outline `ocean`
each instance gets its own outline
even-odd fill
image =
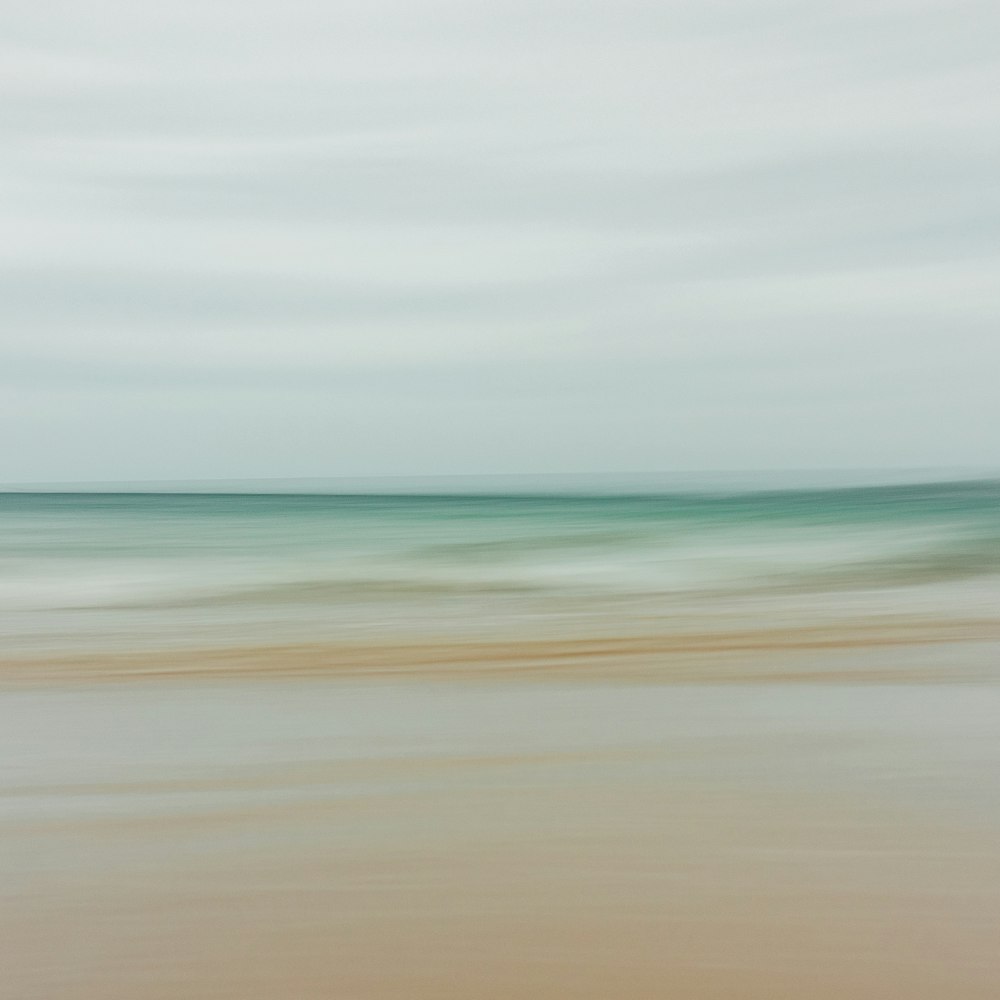
[[[686,490],[673,492],[393,493],[378,494],[135,492],[7,492],[0,495],[0,635],[8,652],[143,649],[340,640],[581,635],[653,631],[686,620],[708,629],[720,617],[785,623],[863,614],[991,611],[1000,592],[1000,482],[989,480],[804,489]]]

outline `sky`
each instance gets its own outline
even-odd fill
[[[1000,8],[994,3],[928,0],[575,0],[279,0],[7,2],[0,6],[0,479],[5,482],[854,467],[998,466],[1000,414]]]

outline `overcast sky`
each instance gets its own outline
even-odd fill
[[[0,481],[85,480],[866,466],[997,465],[1000,445],[1000,7],[952,0],[598,0],[452,0],[105,0],[91,3],[17,0],[0,5]]]

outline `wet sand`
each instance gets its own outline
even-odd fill
[[[529,674],[547,680],[556,675],[616,680],[650,679],[664,683],[851,678],[860,682],[919,678],[949,680],[995,677],[996,658],[978,653],[978,648],[1000,645],[1000,620],[991,617],[919,616],[910,614],[785,625],[730,626],[717,622],[710,627],[616,634],[538,636],[529,633],[518,638],[418,637],[352,643],[319,641],[297,643],[165,648],[93,653],[0,656],[0,687],[25,683],[119,681],[164,678],[248,678],[409,676],[455,679],[517,679]],[[925,655],[939,645],[950,647],[945,655]]]
[[[4,953],[0,995],[11,1000],[390,1000],[668,998],[993,1000],[1000,991],[1000,690],[993,625],[925,622],[897,632],[798,630],[707,638],[614,638],[408,647],[295,647],[5,663],[0,732],[0,939]]]

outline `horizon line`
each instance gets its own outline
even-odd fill
[[[442,487],[451,487],[454,494],[487,492],[477,486],[505,484],[524,494],[551,492],[557,482],[564,491],[578,492],[588,487],[615,487],[614,492],[650,493],[658,490],[690,492],[713,487],[752,491],[772,489],[821,489],[1000,480],[1000,470],[994,467],[954,466],[915,466],[891,468],[868,467],[675,470],[671,472],[479,473],[422,474],[418,475],[232,477],[117,480],[24,481],[0,484],[0,494],[35,493],[177,494],[234,495],[272,494],[359,495],[443,493]],[[462,484],[466,489],[453,489]]]

